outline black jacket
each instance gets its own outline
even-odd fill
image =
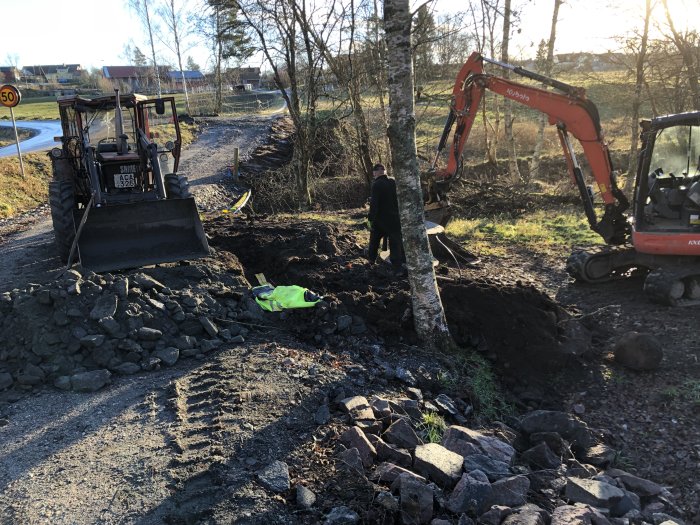
[[[384,175],[375,179],[372,186],[370,202],[369,219],[374,227],[376,227],[388,233],[400,232],[400,225],[395,180]]]

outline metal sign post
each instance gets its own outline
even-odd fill
[[[21,100],[21,93],[15,86],[7,84],[0,87],[0,105],[2,105],[9,108],[13,126],[16,144],[20,166],[22,178],[25,178],[25,174],[24,169],[19,142],[18,134],[14,115],[13,108],[18,105]]]

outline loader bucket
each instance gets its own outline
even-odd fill
[[[193,197],[185,198],[131,203],[90,209],[88,216],[78,241],[78,249],[81,263],[84,267],[96,272],[116,270],[203,257],[209,255],[209,248]],[[76,214],[75,223],[79,224],[82,210]]]

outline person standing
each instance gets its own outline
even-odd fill
[[[393,267],[397,270],[401,270],[401,266],[405,259],[403,250],[395,180],[386,176],[385,167],[381,164],[376,164],[373,168],[373,183],[371,193],[369,214],[368,218],[370,222],[370,237],[368,251],[368,259],[370,263],[376,262],[381,239],[387,237],[389,241],[390,259]]]

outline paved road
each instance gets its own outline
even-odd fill
[[[17,128],[27,128],[38,131],[38,134],[31,138],[20,142],[20,148],[22,153],[26,153],[40,151],[47,151],[57,145],[54,141],[54,137],[62,135],[60,120],[34,120],[32,121],[17,121]],[[14,143],[7,146],[0,148],[0,157],[3,157],[17,154],[17,149]],[[5,127],[12,127],[11,121],[0,121],[0,126]]]

